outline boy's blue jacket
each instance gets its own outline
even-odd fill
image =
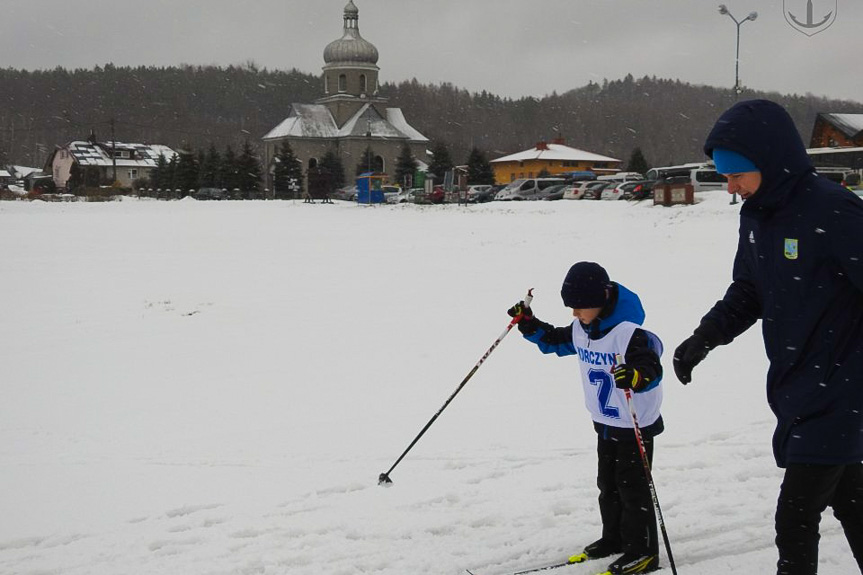
[[[645,313],[640,300],[636,294],[620,284],[613,283],[610,298],[599,317],[588,326],[580,325],[587,332],[590,339],[597,339],[625,320],[642,326],[645,318]],[[572,339],[572,325],[564,327],[555,327],[532,317],[531,320],[521,322],[518,327],[526,339],[536,344],[543,353],[561,356],[575,355],[577,353]],[[649,343],[647,334],[641,329],[636,329],[624,357],[624,362],[637,369],[651,383],[641,391],[646,391],[659,385],[662,377],[662,367],[658,356]],[[598,434],[604,438],[617,438],[632,439],[632,429],[616,428],[594,422],[594,426]],[[661,416],[656,422],[641,429],[644,437],[651,437],[662,432],[665,427]]]
[[[752,160],[763,175],[761,187],[741,207],[738,246],[733,268],[733,281],[723,298],[706,315],[696,332],[717,334],[714,342],[726,344],[761,319],[765,348],[770,363],[767,378],[767,398],[778,420],[773,440],[774,455],[780,468],[789,463],[844,464],[863,461],[863,202],[850,191],[815,174],[795,126],[785,110],[773,102],[758,100],[739,103],[722,115],[705,142],[705,152],[710,156],[714,148],[730,149]]]

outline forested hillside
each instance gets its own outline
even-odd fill
[[[0,162],[41,166],[52,148],[72,140],[85,139],[92,129],[100,140],[110,140],[112,119],[116,140],[166,144],[175,148],[240,147],[246,139],[257,145],[261,137],[286,116],[291,102],[311,103],[323,93],[320,76],[300,72],[259,69],[252,63],[237,67],[117,67],[110,64],[90,70],[57,69],[48,71],[0,70]],[[565,93],[517,99],[502,98],[488,93],[471,93],[449,84],[423,85],[415,80],[381,86],[391,105],[403,108],[410,123],[433,140],[446,142],[456,163],[464,162],[473,145],[493,158],[532,146],[537,140],[563,137],[569,145],[627,160],[635,147],[640,147],[651,165],[700,159],[700,144],[719,112],[735,101],[729,90],[646,77],[640,79],[628,78],[579,87]],[[817,112],[863,112],[862,103],[817,98],[812,96],[747,93],[742,97],[769,97],[787,106],[807,142]]]

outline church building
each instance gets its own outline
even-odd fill
[[[346,183],[353,182],[358,165],[369,162],[363,156],[370,147],[374,155],[371,159],[376,172],[386,173],[393,177],[397,159],[404,143],[408,144],[414,157],[423,165],[426,160],[428,139],[408,123],[401,109],[387,106],[387,99],[379,94],[378,65],[378,49],[361,36],[358,25],[359,11],[351,0],[344,8],[344,25],[342,37],[328,44],[323,51],[323,67],[324,95],[313,103],[292,103],[287,118],[263,137],[265,163],[268,175],[268,188],[272,189],[272,176],[274,160],[284,141],[288,141],[297,157],[302,161],[304,173],[314,168],[328,150],[333,150],[340,158],[344,166]]]

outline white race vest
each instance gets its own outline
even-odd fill
[[[624,391],[616,387],[611,371],[618,362],[622,362],[634,331],[641,326],[625,320],[613,328],[600,339],[591,340],[578,321],[572,323],[573,342],[579,358],[584,391],[585,404],[595,422],[613,427],[632,428],[633,426]],[[637,415],[639,427],[646,427],[656,422],[659,417],[662,400],[661,384],[648,391],[632,394],[632,399]],[[662,344],[654,334],[645,330],[654,350],[659,356],[662,352]]]

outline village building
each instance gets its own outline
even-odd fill
[[[556,176],[568,175],[572,172],[591,171],[598,175],[615,173],[620,171],[622,160],[605,156],[567,146],[561,138],[550,142],[538,142],[534,148],[508,155],[491,161],[496,183],[505,184],[520,179],[537,177],[541,174]]]
[[[69,180],[72,174],[73,166],[77,166],[82,175],[88,170],[98,172],[98,180],[104,182],[116,182],[122,187],[131,187],[136,179],[148,178],[152,170],[156,168],[160,155],[168,162],[176,155],[175,151],[165,145],[112,142],[98,142],[92,133],[87,141],[74,141],[55,149],[46,162],[46,167],[52,175],[54,183],[58,189],[67,189]]]
[[[316,167],[328,150],[335,152],[342,161],[347,181],[352,181],[360,164],[373,166],[374,171],[394,175],[397,159],[404,144],[408,145],[414,157],[421,165],[425,164],[428,139],[408,123],[401,109],[387,106],[388,99],[379,94],[378,50],[374,45],[361,37],[358,24],[359,12],[353,1],[349,0],[344,9],[342,37],[328,44],[323,51],[323,73],[324,95],[313,103],[291,103],[288,117],[263,137],[267,187],[272,190],[274,162],[283,142],[287,141],[302,164],[308,184],[308,172]],[[373,158],[363,157],[372,150]]]
[[[816,116],[809,148],[846,147],[863,147],[863,114],[827,113],[820,113]]]

